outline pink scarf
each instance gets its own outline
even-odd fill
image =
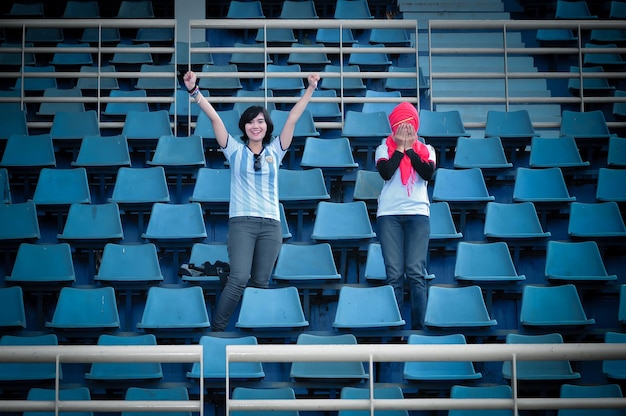
[[[419,116],[415,107],[408,102],[402,102],[395,107],[389,115],[389,119],[393,133],[387,137],[386,142],[388,149],[388,156],[391,157],[397,148],[397,144],[392,137],[396,132],[400,124],[407,122],[412,124],[417,133],[419,126]],[[409,157],[405,154],[402,159],[399,166],[402,184],[406,186],[410,189],[416,180],[416,172],[413,168]],[[423,153],[422,149],[427,151],[426,156],[428,158],[428,149],[420,142],[416,140],[411,148],[423,158]]]

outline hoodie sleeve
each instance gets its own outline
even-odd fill
[[[389,159],[383,158],[378,159],[376,163],[376,167],[379,173],[384,180],[390,180],[395,172],[398,168],[401,161],[404,155],[402,152],[396,150]]]

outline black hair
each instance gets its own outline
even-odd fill
[[[263,140],[263,144],[268,144],[271,140],[273,131],[274,129],[274,125],[266,108],[262,106],[258,106],[254,105],[247,108],[242,114],[239,120],[239,128],[243,134],[241,137],[245,144],[250,139],[246,136],[245,127],[246,124],[251,121],[255,118],[261,113],[265,119],[266,124],[267,128],[266,134]]]

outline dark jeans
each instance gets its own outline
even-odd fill
[[[426,274],[426,263],[429,246],[430,217],[422,215],[390,215],[377,217],[377,237],[380,242],[387,275],[386,283],[393,287],[398,305],[401,311],[403,310],[404,298],[404,278],[408,279],[411,301],[411,329],[422,329],[423,325],[427,299]]]
[[[271,275],[282,244],[282,234],[280,222],[271,219],[255,217],[234,217],[229,220],[228,247],[230,266],[230,275],[220,297],[214,312],[211,326],[213,331],[224,331],[227,326],[231,316],[238,305],[244,290],[250,280],[250,286],[267,289]]]

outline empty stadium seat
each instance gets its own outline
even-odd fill
[[[562,120],[560,130],[561,136],[570,136],[575,139],[579,148],[593,149],[598,148],[601,144],[606,142],[611,135],[608,129],[603,112],[599,110],[589,111],[575,111],[563,110],[562,115]]]
[[[618,204],[613,200],[608,202],[588,203],[572,202],[570,206],[570,212],[568,228],[568,235],[572,238],[584,238],[588,239],[603,238],[609,238],[613,239],[626,236],[626,227],[620,212]]]
[[[209,43],[205,41],[193,42],[187,42],[177,41],[175,46],[176,50],[169,64],[174,64],[181,68],[187,68],[189,64],[194,70],[201,70],[203,65],[210,65],[214,64],[213,55],[209,52],[190,52],[190,49],[195,48],[206,48],[210,47]]]
[[[371,169],[374,163],[374,154],[376,147],[380,145],[382,141],[392,133],[391,126],[389,122],[388,114],[382,111],[374,113],[369,113],[354,111],[348,111],[345,116],[344,122],[341,135],[348,138],[352,147],[354,148],[356,152],[365,151],[366,168]]]
[[[626,360],[603,360],[602,365],[602,372],[607,379],[611,381],[617,381],[619,382],[626,379]],[[609,331],[605,333],[604,340],[605,343],[626,343],[626,334],[619,332]]]
[[[353,331],[357,331],[361,329],[386,328],[390,329],[401,327],[406,323],[402,317],[395,296],[393,288],[388,285],[369,287],[355,287],[345,286],[340,289],[336,312],[332,327],[342,330]],[[371,305],[377,305],[374,309]]]
[[[113,101],[107,103],[103,112],[102,115],[113,118],[125,118],[130,111],[149,112],[148,102],[129,101],[127,102],[122,101],[125,98],[146,98],[147,94],[145,90],[132,90],[128,91],[122,90],[112,90],[109,95],[110,97],[121,101]]]
[[[202,377],[206,379],[214,379],[223,380],[226,376],[226,345],[258,345],[257,338],[253,336],[232,337],[226,338],[210,336],[202,336],[199,341],[199,345],[203,346],[204,363],[203,374],[201,370],[199,363],[194,363],[187,375],[188,378],[195,379]],[[245,379],[257,380],[265,378],[265,374],[262,362],[232,362],[229,367],[229,377],[232,379]]]
[[[295,392],[292,387],[260,388],[239,387],[235,387],[232,394],[232,400],[260,400],[267,399],[271,400],[280,399],[296,399]],[[269,416],[278,412],[283,416],[298,416],[299,412],[295,410],[276,411],[272,410],[259,410],[253,412],[255,416]],[[244,416],[249,415],[250,412],[242,411],[232,411],[231,416]]]
[[[153,241],[158,245],[183,241],[196,240],[205,239],[207,235],[201,208],[200,204],[195,202],[180,204],[154,203],[146,231],[141,237]]]
[[[10,287],[4,287],[0,288],[0,328],[7,330],[27,327],[26,319],[25,308],[23,296],[23,289],[19,286],[12,286]]]
[[[425,324],[427,327],[444,328],[485,327],[494,326],[498,323],[495,319],[491,319],[487,310],[480,286],[451,287],[437,286],[432,285],[428,289],[428,298],[425,316]]]
[[[86,401],[91,400],[91,395],[90,390],[86,387],[82,386],[80,387],[76,387],[62,388],[57,391],[54,389],[41,388],[35,387],[29,389],[27,396],[27,401],[43,401],[52,402],[56,405],[58,404],[57,400],[64,401]],[[35,412],[27,411],[22,414],[25,416],[40,416],[49,414],[51,415],[56,413],[54,411],[46,412]],[[93,416],[93,412],[89,411],[85,411],[81,412],[71,412],[76,416]],[[58,412],[62,414],[66,412]]]
[[[87,52],[68,52],[66,51],[75,48],[89,48],[89,43],[59,43],[55,46],[59,51],[54,53],[53,57],[50,63],[56,68],[69,69],[77,69],[84,65],[93,65],[93,60],[91,54]],[[60,49],[66,49],[61,53]]]
[[[370,171],[362,169],[358,169],[352,197],[355,200],[365,201],[369,211],[374,211],[377,207],[378,198],[385,182],[377,171]]]
[[[326,189],[332,193],[333,178],[337,182],[341,190],[341,179],[343,175],[360,167],[355,161],[352,152],[349,139],[344,137],[336,138],[320,138],[310,137],[306,139],[300,163],[300,166],[305,169],[312,168],[321,168],[327,183]]]
[[[115,172],[121,167],[130,167],[131,163],[128,145],[126,137],[122,135],[109,136],[95,135],[89,136],[85,136],[81,142],[76,160],[72,162],[72,166],[84,167],[88,170],[93,169],[95,170],[109,168]]]
[[[190,97],[187,91],[182,89],[177,89],[174,94],[174,102],[170,105],[169,114],[172,117],[178,117],[177,122],[187,122],[190,115],[192,119],[196,119],[200,113],[200,109],[198,104],[194,102],[190,102]],[[209,91],[201,91],[201,94],[206,97],[209,97]]]
[[[596,200],[602,202],[614,201],[619,203],[626,202],[626,193],[623,186],[626,180],[626,170],[603,168],[599,168],[596,192]]]
[[[616,384],[584,385],[562,384],[559,397],[562,399],[577,399],[590,398],[594,399],[605,398],[623,398],[620,386]],[[608,409],[604,408],[586,408],[584,409],[559,409],[557,415],[560,416],[590,416],[600,414],[604,416],[618,416],[623,414],[623,409],[619,408]]]
[[[23,67],[22,71],[24,74],[22,77],[18,78],[15,84],[14,89],[19,91],[23,90],[33,92],[42,92],[49,88],[56,88],[58,85],[55,77],[47,78],[49,77],[30,77],[26,75],[26,73],[33,72],[40,72],[51,73],[56,71],[54,66],[30,66],[28,65]],[[34,46],[31,43],[30,46]]]
[[[450,398],[467,399],[480,399],[487,403],[491,399],[511,399],[513,396],[511,387],[507,385],[479,386],[470,386],[456,385],[451,387]],[[477,411],[487,416],[513,416],[513,411],[508,409],[480,410],[452,409],[448,411],[448,416],[468,416],[475,415]]]
[[[299,282],[312,280],[333,281],[341,280],[341,276],[337,271],[330,244],[326,243],[312,244],[298,244],[284,243],[281,248],[272,277],[275,281],[284,281],[295,285]]]
[[[99,269],[93,279],[104,284],[115,283],[134,283],[141,282],[154,283],[163,281],[163,277],[160,266],[155,245],[151,243],[137,244],[124,244],[108,243],[104,247]]]
[[[153,18],[155,17],[153,9],[151,0],[140,0],[136,1],[124,0],[120,4],[117,13],[117,18],[127,18],[140,19]]]
[[[141,74],[142,72],[149,76],[140,76],[135,86],[136,89],[144,90],[148,93],[152,93],[156,94],[166,92],[172,92],[179,87],[179,82],[175,65],[171,64],[160,65],[142,64],[140,70]],[[151,73],[166,73],[170,76],[162,77],[156,77],[148,75]]]
[[[346,362],[312,362],[296,361],[291,364],[290,375],[295,381],[310,380],[322,380],[332,383],[336,383],[350,381],[361,381],[368,378],[364,368],[363,363],[354,361]],[[297,344],[302,345],[353,345],[357,344],[357,340],[355,336],[351,334],[329,335],[328,336],[303,333],[298,336]]]
[[[607,156],[607,167],[622,167],[626,166],[626,139],[614,136],[609,139],[609,146]]]
[[[209,316],[202,289],[198,286],[184,287],[165,287],[151,286],[148,291],[145,307],[141,318],[137,325],[137,329],[142,329],[147,331],[181,329],[191,329],[210,328]]]
[[[152,388],[129,387],[125,395],[125,401],[131,401],[135,400],[140,401],[166,401],[168,400],[182,402],[189,402],[189,393],[187,388],[183,386],[172,386],[174,387]],[[159,412],[166,416],[191,416],[193,412]],[[141,416],[143,412],[141,410],[136,412],[128,411],[122,412],[120,416]]]
[[[92,18],[100,18],[100,13],[98,3],[97,1],[84,1],[68,0],[65,6],[62,17],[65,18],[85,19]]]
[[[321,28],[317,30],[315,40],[319,43],[327,45],[347,45],[349,46],[359,42],[358,41],[350,28],[344,28]]]
[[[127,112],[122,133],[126,137],[129,142],[148,141],[152,141],[156,143],[161,136],[170,136],[173,134],[169,118],[168,110],[148,111],[149,112],[132,110]]]
[[[9,204],[12,202],[11,191],[10,183],[7,169],[3,168],[0,168],[0,203],[5,204]]]
[[[392,64],[392,62],[387,54],[383,52],[370,52],[362,53],[358,52],[358,49],[371,49],[375,48],[380,49],[384,49],[385,45],[381,44],[376,45],[376,44],[367,45],[363,44],[356,44],[352,47],[356,49],[350,54],[348,61],[348,65],[356,65],[365,72],[370,71],[386,71]]]
[[[544,239],[551,236],[550,231],[544,231],[539,221],[535,207],[532,202],[509,203],[488,202],[485,215],[484,236],[488,239],[497,239],[506,240],[510,242],[537,239]]]
[[[305,88],[302,78],[287,77],[283,78],[277,77],[273,77],[268,75],[268,77],[263,79],[260,86],[260,89],[271,89],[276,96],[278,94],[283,95],[295,95]],[[267,64],[267,73],[285,73],[302,72],[301,68],[299,64],[289,64],[285,65]]]
[[[198,85],[200,89],[208,90],[212,94],[219,95],[219,91],[223,91],[222,94],[230,95],[232,93],[243,88],[240,79],[237,77],[225,76],[216,77],[218,76],[201,76],[203,75],[207,75],[211,73],[222,73],[226,72],[231,73],[237,73],[238,69],[236,64],[227,64],[223,65],[203,65],[201,73],[199,75]]]
[[[573,371],[570,362],[566,360],[543,360],[539,361],[527,360],[522,361],[517,360],[517,379],[521,381],[530,381],[534,382],[547,381],[554,381],[577,380],[581,378],[581,374]],[[563,344],[563,337],[558,333],[551,333],[539,335],[530,335],[510,333],[506,335],[506,344]],[[511,361],[505,361],[502,366],[502,375],[506,380],[511,380],[512,374],[512,366]]]
[[[253,101],[247,101],[235,102],[233,105],[233,110],[237,110],[237,114],[242,114],[245,110],[251,106],[256,105],[260,106],[265,107],[269,113],[276,109],[276,104],[270,101],[266,101],[266,98],[274,97],[272,90],[255,90],[251,91],[245,90],[240,89],[235,92],[235,97],[242,97],[249,98],[253,97],[256,99]],[[238,127],[235,122],[234,124],[237,128],[236,130],[238,131]],[[309,105],[306,109],[310,110]],[[238,122],[238,115],[237,120]]]
[[[555,17],[557,19],[596,19],[598,16],[592,15],[587,5],[586,1],[573,1],[557,0],[556,4]]]
[[[529,167],[534,168],[561,167],[559,168],[577,168],[589,166],[591,162],[582,160],[578,147],[574,138],[569,136],[563,136],[558,138],[538,137],[532,138],[529,162]]]
[[[622,58],[620,54],[616,52],[612,53],[613,52],[593,53],[588,52],[584,53],[583,64],[592,66],[594,65],[598,65],[607,70],[615,70],[622,66],[626,63]],[[588,49],[598,48],[607,49],[617,49],[617,45],[615,43],[598,45],[591,43],[587,43],[583,46]]]
[[[393,110],[397,104],[397,102],[380,102],[368,101],[363,104],[362,113],[370,113],[385,112],[388,116]],[[400,91],[380,91],[372,90],[368,89],[365,94],[366,98],[372,98],[376,99],[381,98],[396,98],[400,100],[401,95]]]
[[[240,312],[236,323],[236,327],[246,330],[291,329],[308,327],[309,323],[305,317],[300,300],[297,288],[293,286],[278,288],[269,288],[265,289],[249,287],[245,288],[242,296]]]
[[[153,64],[154,62],[151,53],[145,52],[124,52],[120,51],[114,53],[113,58],[108,62],[113,65],[114,65],[119,69],[135,69],[139,70],[142,64]],[[147,43],[125,44],[121,42],[116,45],[116,48],[139,48],[143,49],[151,46]]]
[[[452,244],[456,246],[456,241],[463,237],[463,233],[458,231],[454,222],[448,202],[443,201],[441,202],[435,202],[430,204],[430,245],[433,247],[439,246],[448,247]]]
[[[85,380],[116,382],[127,381],[140,382],[163,379],[163,371],[160,363],[148,363],[96,362],[91,365],[89,370],[85,375]],[[98,338],[97,345],[102,346],[153,346],[158,344],[156,338],[153,334],[131,335],[132,336],[102,334]]]
[[[38,116],[54,116],[58,111],[73,112],[80,112],[85,111],[84,103],[81,101],[82,93],[80,89],[76,88],[65,89],[53,88],[46,88],[42,97],[49,98],[53,98],[58,97],[62,99],[71,99],[71,102],[62,101],[56,102],[42,102],[37,113]]]
[[[18,249],[16,257],[11,274],[4,279],[9,282],[25,285],[43,283],[47,285],[57,283],[67,283],[72,284],[75,280],[75,270],[72,257],[71,248],[68,243],[44,244],[21,243]]]
[[[35,191],[32,199],[39,208],[43,210],[49,210],[54,208],[66,210],[72,204],[91,204],[91,198],[86,169],[81,167],[76,168],[65,169],[55,168],[42,168],[39,177]]]
[[[133,39],[134,42],[146,42],[150,44],[156,45],[167,44],[171,43],[174,39],[174,29],[170,27],[142,27],[137,30],[136,36]]]
[[[6,140],[12,135],[28,135],[28,129],[25,110],[8,110],[0,112],[0,139]]]
[[[32,135],[12,134],[7,141],[0,165],[9,168],[14,172],[18,168],[37,168],[34,170],[38,173],[41,168],[48,167],[56,167],[56,158],[52,138],[49,134]]]
[[[82,140],[85,136],[92,135],[100,135],[100,129],[97,115],[95,110],[89,110],[82,112],[70,112],[60,111],[55,113],[50,133],[52,139],[60,144],[64,141],[75,141]]]
[[[375,17],[371,13],[367,0],[340,0],[336,3],[333,17],[336,19],[371,19]]]
[[[546,278],[553,281],[570,282],[606,282],[616,280],[617,276],[608,274],[606,269],[597,244],[595,241],[570,242],[560,241],[549,241],[547,247],[546,255],[545,274]]]
[[[458,383],[470,380],[476,380],[482,378],[482,374],[474,369],[474,364],[470,361],[411,361],[404,363],[403,369],[403,378],[408,381],[423,381],[421,382],[446,381]],[[445,335],[423,335],[413,334],[409,335],[407,345],[456,344],[466,344],[466,339],[464,335],[460,333]]]
[[[514,165],[507,160],[500,137],[471,138],[465,137],[458,137],[457,141],[456,150],[453,163],[455,168],[479,168],[487,170],[494,169],[506,169],[510,168]]]
[[[532,202],[537,205],[542,204],[548,204],[569,205],[570,202],[576,201],[576,196],[570,196],[561,168],[557,167],[540,169],[532,169],[521,167],[517,167],[513,195],[513,202]]]
[[[520,321],[522,325],[536,327],[552,327],[563,328],[575,326],[582,326],[594,324],[595,320],[587,317],[584,310],[576,288],[573,284],[566,284],[557,286],[547,286],[525,285],[523,289],[520,316]]]
[[[237,42],[232,47],[239,48],[248,48],[259,49],[259,52],[233,52],[228,63],[236,65],[239,70],[249,70],[253,71],[263,68],[267,65],[272,64],[273,62],[269,55],[263,52],[264,43],[248,44]],[[296,41],[292,33],[288,33],[288,36],[284,38],[280,37],[273,39],[268,38],[268,42],[272,41],[277,42],[282,42],[290,44]]]
[[[30,382],[37,381],[50,381],[56,378],[55,362],[31,363],[4,362],[0,364],[0,381],[9,382],[26,381]],[[58,337],[54,334],[45,334],[43,335],[24,336],[4,335],[0,339],[0,346],[42,346],[46,345],[53,346],[58,345]],[[59,368],[59,378],[63,380],[63,365],[61,364]]]
[[[298,48],[315,48],[324,47],[324,45],[315,43],[307,44],[293,43],[291,46],[295,51],[290,53],[287,60],[287,64],[297,64],[305,71],[322,71],[325,65],[331,64],[331,61],[325,52],[312,53],[298,52]],[[307,3],[305,2],[297,2],[293,1],[290,3]]]
[[[605,72],[602,66],[590,66],[581,68],[576,66],[570,66],[570,72],[575,73],[582,73],[583,78],[582,83],[582,89],[585,95],[611,95],[615,89],[614,85],[610,85],[607,78],[595,77],[585,77],[585,73],[596,73],[596,74]],[[574,96],[581,96],[581,81],[579,77],[575,77],[573,78],[568,78],[568,91]]]
[[[373,399],[390,400],[404,400],[404,394],[401,388],[397,386],[383,387],[382,386],[373,388]],[[369,388],[351,387],[347,386],[341,389],[340,398],[343,399],[371,399],[370,395],[372,392]],[[374,413],[379,416],[408,416],[408,411],[403,409],[397,410],[375,410]],[[370,414],[370,410],[338,410],[338,416],[366,416]]]
[[[63,287],[60,291],[51,321],[45,323],[46,327],[56,330],[83,330],[88,329],[111,330],[119,329],[120,323],[115,292],[112,287],[79,288],[75,287]]]
[[[429,80],[424,75],[421,67],[401,67],[392,65],[388,68],[388,72],[393,73],[406,72],[414,74],[417,74],[416,77],[390,77],[385,80],[385,89],[389,91],[394,91],[399,92],[403,95],[410,95],[414,94],[414,91],[419,90],[419,94],[422,96],[426,95],[429,88]]]
[[[466,242],[462,241],[458,243],[454,273],[454,276],[457,281],[467,281],[473,283],[480,283],[513,282],[525,280],[525,275],[518,274],[512,260],[508,245],[504,242],[482,243]]]
[[[351,77],[347,77],[342,80],[338,77],[328,77],[321,80],[319,87],[323,89],[332,89],[336,91],[338,96],[343,95],[358,95],[364,93],[366,89],[366,85],[364,83],[362,78],[358,77],[355,78]],[[330,64],[332,65],[326,65],[323,72],[361,72],[359,66],[355,65],[345,65],[342,67]]]
[[[201,136],[203,138],[204,146],[210,148],[218,148],[215,138],[215,133],[211,122],[206,113],[201,112],[198,116],[195,128],[192,134]],[[228,132],[235,138],[239,138],[242,133],[238,126],[240,115],[239,110],[218,110],[218,114],[224,123]]]
[[[62,233],[57,236],[59,239],[70,241],[74,244],[78,244],[81,240],[86,243],[96,241],[119,240],[124,238],[119,209],[117,203],[106,203],[104,204],[74,204],[70,205],[66,221]]]
[[[231,170],[227,169],[222,169],[200,168],[198,171],[193,191],[190,197],[190,202],[196,202],[201,204],[204,209],[208,209],[212,213],[221,212],[223,213],[228,210],[230,198]]]
[[[36,240],[41,237],[39,223],[36,208],[33,200],[22,203],[0,204],[0,241],[4,243],[12,243]]]

